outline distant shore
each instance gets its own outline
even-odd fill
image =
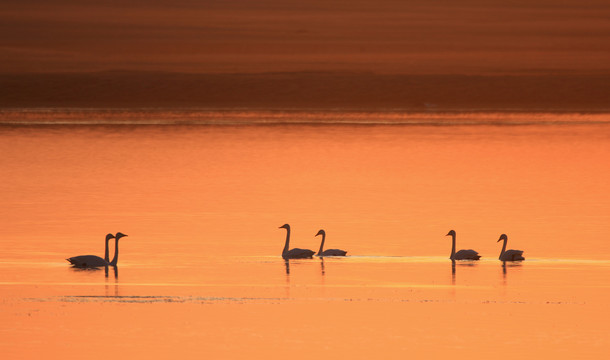
[[[352,72],[299,72],[220,74],[198,74],[158,72],[107,71],[86,73],[34,73],[0,74],[0,109],[15,108],[182,108],[187,107],[221,109],[304,109],[370,111],[490,111],[494,112],[533,111],[610,112],[610,74],[485,75],[398,75]]]

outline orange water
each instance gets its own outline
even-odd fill
[[[294,358],[347,356],[356,358],[455,357],[601,358],[609,345],[608,311],[610,262],[606,234],[610,220],[610,167],[610,126],[606,121],[536,122],[536,115],[520,114],[526,125],[464,122],[410,125],[284,124],[245,126],[177,125],[81,125],[5,126],[0,128],[2,255],[0,259],[0,350],[11,358],[62,358],[73,352],[91,358],[245,357]],[[129,234],[121,242],[119,269],[82,271],[69,268],[64,258],[81,254],[103,254],[103,235],[119,231]],[[292,225],[291,247],[318,249],[320,239],[313,236],[322,228],[328,233],[325,247],[346,249],[350,258],[283,261],[279,256],[285,240],[284,222]],[[450,264],[450,238],[444,234],[455,228],[459,248],[474,248],[483,256],[482,262]],[[526,262],[503,265],[498,261],[500,233],[509,235],[509,248],[524,249]]]

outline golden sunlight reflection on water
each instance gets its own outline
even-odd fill
[[[4,126],[0,134],[2,181],[0,284],[0,350],[10,358],[31,358],[43,352],[47,358],[59,358],[72,351],[91,358],[166,357],[266,358],[307,358],[322,350],[327,357],[490,357],[601,358],[610,340],[606,304],[609,297],[607,225],[610,221],[610,170],[605,165],[610,155],[610,127],[599,119],[591,122],[514,125],[361,126],[352,124],[243,126],[182,125]],[[80,270],[70,268],[64,258],[81,254],[102,255],[104,233],[124,231],[118,269]],[[318,249],[320,238],[314,236],[319,229],[327,230],[326,247],[348,250],[348,257],[283,261],[280,255],[285,239],[284,222],[292,225],[291,247]],[[481,262],[449,262],[451,239],[444,234],[455,228],[458,249],[475,249],[483,256]],[[508,248],[525,250],[525,262],[504,264],[497,259],[502,245],[496,242],[500,234],[508,233]]]
[[[575,355],[591,359],[604,353],[610,328],[603,319],[609,292],[607,280],[610,263],[602,261],[582,262],[539,260],[503,265],[500,261],[457,262],[454,267],[448,259],[437,258],[409,259],[388,257],[368,258],[290,260],[288,273],[284,259],[219,257],[210,259],[199,267],[172,268],[168,265],[160,268],[125,265],[106,277],[103,271],[82,271],[56,266],[31,266],[15,269],[13,264],[0,264],[4,280],[0,285],[5,327],[2,347],[5,354],[28,358],[42,349],[52,358],[60,358],[67,350],[94,351],[91,358],[103,358],[107,352],[117,353],[121,359],[148,353],[151,358],[162,358],[172,352],[184,355],[237,358],[243,356],[281,357],[300,342],[317,349],[338,342],[340,347],[327,347],[325,355],[361,358],[380,351],[389,358],[399,358],[407,351],[418,356],[441,356],[460,351],[466,341],[477,347],[478,355],[511,358],[518,354],[526,357],[553,354],[560,358]],[[496,355],[497,349],[511,349],[511,343],[524,344],[528,347]],[[312,354],[300,353],[290,357],[307,358]],[[35,348],[25,346],[33,341],[37,344]],[[456,354],[457,359],[473,356]]]

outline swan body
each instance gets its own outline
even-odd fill
[[[452,236],[452,249],[450,257],[451,260],[479,260],[481,256],[479,255],[477,251],[471,249],[455,251],[456,245],[456,233],[454,230],[450,230],[446,236]]]
[[[497,242],[499,242],[503,240],[503,246],[501,252],[499,256],[499,260],[506,261],[521,261],[526,259],[523,256],[523,251],[521,250],[514,250],[512,249],[506,250],[507,242],[507,236],[506,234],[502,234]]]
[[[307,249],[294,248],[282,254],[283,259],[295,259],[312,258],[312,257],[315,252]]]
[[[479,260],[481,256],[480,255],[479,256],[477,251],[470,249],[463,249],[456,252],[453,259],[456,260]]]
[[[108,266],[108,262],[102,258],[98,256],[94,255],[81,255],[65,259],[72,265],[75,267],[84,268],[94,268],[99,267]]]
[[[283,228],[287,230],[286,240],[284,248],[282,252],[282,257],[285,259],[292,259],[311,258],[315,253],[314,251],[307,249],[294,248],[289,250],[290,232],[290,228],[289,224],[285,224],[278,228]]]
[[[90,268],[100,267],[109,265],[108,261],[109,257],[108,243],[110,239],[115,238],[114,234],[107,234],[105,240],[105,259],[95,255],[83,255],[72,257],[66,259],[69,263],[75,267]]]
[[[318,252],[315,256],[346,256],[347,251],[342,250],[338,249],[328,249],[324,251],[323,252],[323,247],[325,242],[325,238],[326,234],[324,230],[319,230],[319,232],[314,236],[317,236],[322,235],[322,239],[320,247]]]

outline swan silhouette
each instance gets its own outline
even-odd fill
[[[479,260],[481,256],[475,251],[470,249],[464,250],[455,251],[456,247],[456,233],[454,230],[450,230],[446,236],[452,236],[452,249],[450,257],[451,260]]]
[[[509,249],[511,250],[506,250],[507,242],[507,236],[506,234],[502,234],[497,242],[499,242],[503,240],[503,246],[501,252],[499,256],[499,260],[506,261],[521,261],[526,259],[523,256],[523,251],[521,250],[517,250]]]
[[[342,250],[338,249],[328,249],[324,251],[323,250],[325,239],[326,234],[324,230],[322,229],[314,236],[317,236],[322,235],[322,239],[320,247],[318,252],[315,256],[346,256],[347,251]]]
[[[90,268],[100,267],[109,265],[108,261],[109,257],[109,253],[108,244],[109,240],[116,237],[110,233],[106,235],[105,242],[105,256],[103,260],[100,256],[90,255],[82,255],[73,257],[66,259],[72,265],[75,267]]]
[[[114,235],[115,241],[115,253],[113,258],[109,265],[117,267],[116,266],[118,262],[119,250],[118,242],[119,243],[119,238],[129,236],[120,232],[117,232],[115,236]]]
[[[282,252],[282,258],[286,259],[312,258],[315,252],[311,250],[307,249],[294,248],[289,250],[290,232],[290,227],[288,223],[283,225],[278,228],[283,228],[287,230],[286,240],[284,248]]]

